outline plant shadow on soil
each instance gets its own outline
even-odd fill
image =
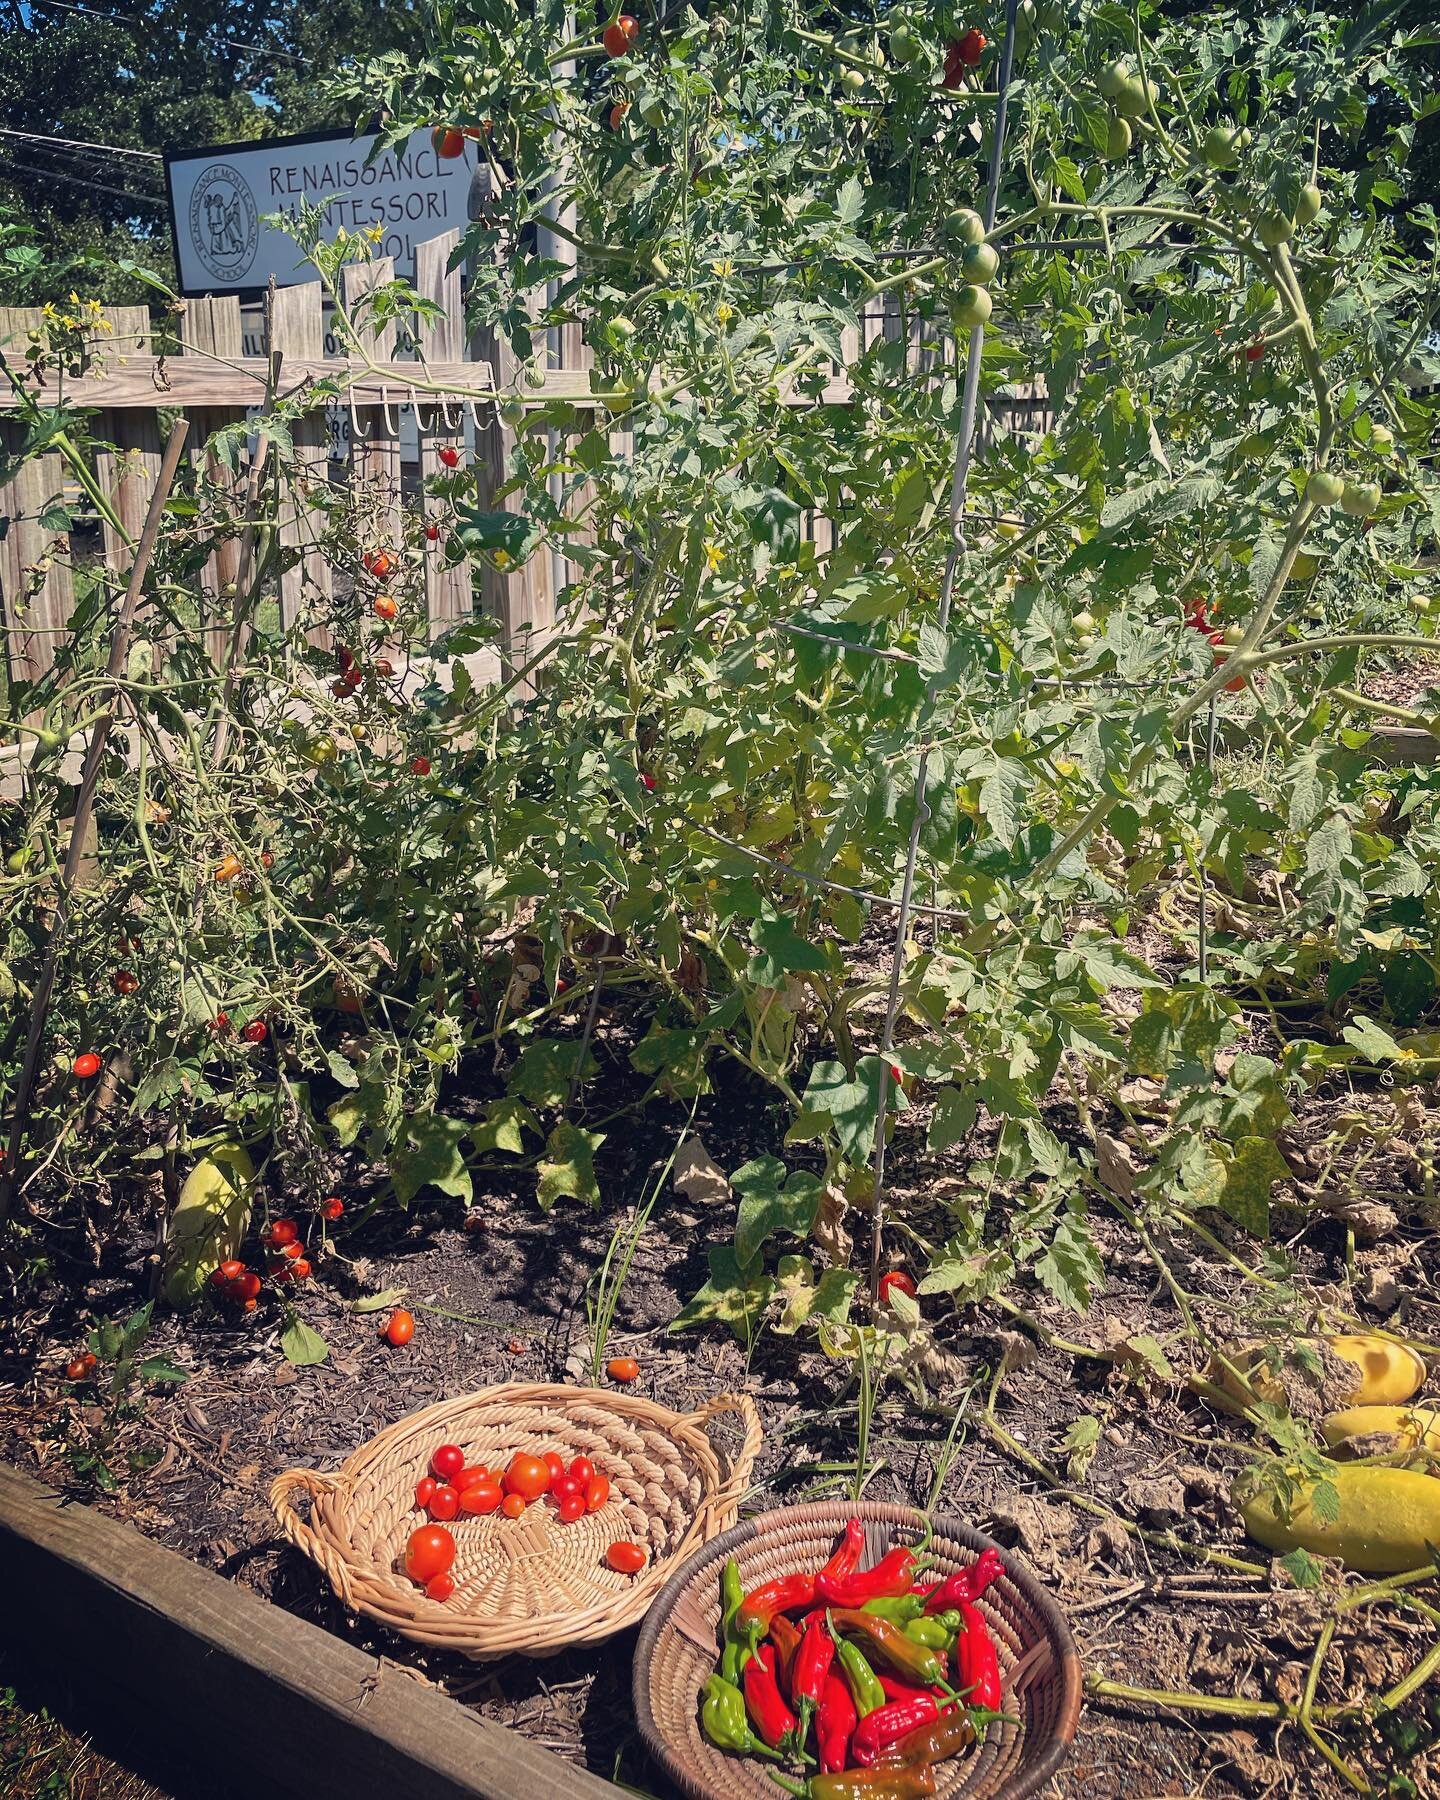
[[[471,1207],[445,1198],[363,1212],[379,1173],[336,1162],[333,1188],[347,1196],[347,1220],[300,1309],[331,1346],[326,1364],[296,1369],[279,1358],[274,1311],[243,1325],[208,1311],[158,1318],[152,1343],[194,1371],[182,1388],[155,1396],[121,1442],[160,1459],[103,1505],[145,1532],[374,1654],[418,1671],[465,1703],[609,1778],[667,1797],[633,1729],[629,1687],[635,1632],[545,1660],[476,1665],[419,1649],[346,1614],[313,1564],[279,1540],[265,1496],[271,1478],[289,1466],[333,1467],[383,1427],[430,1403],[506,1380],[589,1382],[585,1291],[615,1228],[650,1190],[689,1118],[689,1105],[662,1099],[638,1114],[606,1119],[641,1092],[624,1056],[635,1037],[607,1020],[577,1122],[608,1133],[595,1161],[603,1203],[595,1213],[563,1200],[548,1215],[535,1207],[533,1170],[480,1170]],[[1232,1421],[1218,1420],[1174,1383],[1131,1380],[1121,1359],[1076,1358],[944,1296],[926,1302],[945,1359],[926,1407],[890,1388],[875,1419],[867,1496],[922,1504],[933,1487],[954,1408],[964,1411],[956,1455],[938,1483],[937,1503],[1017,1546],[1071,1611],[1086,1666],[1139,1685],[1267,1695],[1307,1658],[1315,1630],[1292,1631],[1281,1602],[1257,1604],[1257,1582],[1138,1545],[1083,1508],[1084,1500],[1255,1560],[1223,1498],[1237,1455]],[[665,1183],[617,1309],[612,1348],[640,1358],[640,1391],[682,1413],[737,1387],[755,1397],[766,1433],[746,1509],[844,1493],[855,1452],[852,1372],[805,1340],[762,1335],[752,1353],[718,1329],[672,1336],[665,1328],[707,1277],[707,1250],[731,1240],[734,1203],[705,1209]],[[1330,1796],[1343,1791],[1327,1771],[1263,1729],[1093,1705],[1053,1794],[1075,1800],[1169,1794]],[[125,1207],[83,1280],[53,1279],[13,1323],[0,1380],[0,1449],[16,1464],[65,1481],[56,1435],[71,1408],[54,1378],[88,1314],[123,1314],[143,1298],[158,1198]],[[1175,1308],[1146,1253],[1114,1216],[1091,1217],[1107,1280],[1081,1322],[1024,1275],[1009,1293],[1042,1327],[1096,1346],[1149,1333],[1190,1364]],[[693,1128],[722,1170],[771,1151],[801,1164],[768,1088],[728,1066],[696,1110]],[[983,1137],[940,1156],[924,1150],[924,1110],[917,1107],[897,1132],[891,1159],[893,1203],[916,1230],[938,1242],[954,1228],[948,1201],[966,1167],[988,1149]],[[1163,1253],[1216,1331],[1234,1331],[1250,1296],[1244,1280],[1183,1235],[1164,1235]],[[999,1403],[1001,1423],[1024,1448],[1063,1471],[1076,1420],[1092,1419],[1098,1432],[1089,1469],[1069,1468],[1070,1493],[1054,1494],[984,1433],[978,1415],[998,1359],[1014,1362]],[[1440,1339],[1434,1235],[1419,1210],[1406,1217],[1390,1250],[1409,1267],[1405,1328],[1419,1338]],[[1334,1295],[1345,1270],[1345,1234],[1331,1220],[1294,1231],[1291,1251],[1306,1292]],[[1357,1644],[1338,1649],[1330,1695],[1395,1679],[1415,1653],[1405,1636],[1381,1631],[1368,1666]],[[389,1351],[353,1298],[402,1286],[421,1323],[406,1351]],[[453,1116],[477,1114],[499,1083],[474,1076],[444,1103]],[[1057,1099],[1045,1119],[1062,1139],[1080,1134],[1073,1107]],[[275,1193],[271,1205],[304,1215],[315,1196]],[[1394,1190],[1406,1177],[1381,1161],[1368,1178]],[[1012,1228],[998,1195],[987,1235]],[[1323,1133],[1328,1115],[1318,1103],[1307,1130]]]

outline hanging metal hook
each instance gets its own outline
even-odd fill
[[[388,390],[388,385],[382,382],[381,391],[381,405],[387,434],[392,438],[399,436],[399,427],[398,416],[392,420]]]
[[[356,405],[354,385],[349,389],[348,398],[352,439],[352,443],[362,443],[368,440],[371,434],[368,429],[362,429],[359,418],[359,410]]]

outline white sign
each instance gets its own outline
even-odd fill
[[[379,139],[373,134],[357,137],[326,134],[222,146],[165,158],[173,239],[182,293],[195,295],[264,289],[272,273],[280,286],[317,279],[291,235],[264,220],[271,214],[295,215],[301,202],[326,203],[324,237],[331,242],[342,227],[348,232],[382,227],[375,254],[393,257],[398,275],[413,280],[415,246],[454,228],[463,231],[469,221],[471,186],[476,177],[476,150],[468,140],[461,157],[439,158],[428,130],[419,130],[403,144],[371,155]]]

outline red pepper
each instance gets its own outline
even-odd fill
[[[876,1767],[882,1769],[897,1768],[946,1761],[968,1750],[975,1741],[975,1729],[968,1713],[962,1709],[954,1709],[943,1713],[932,1725],[920,1728],[900,1740],[883,1753]]]
[[[817,1581],[855,1574],[864,1548],[864,1528],[860,1519],[852,1519],[847,1522],[842,1540],[817,1576]]]
[[[862,1767],[873,1766],[885,1750],[913,1731],[935,1723],[940,1711],[931,1695],[921,1693],[910,1699],[894,1701],[864,1717],[858,1723],[851,1746],[852,1758]]]
[[[814,1605],[816,1597],[816,1576],[798,1572],[771,1581],[753,1590],[744,1597],[735,1620],[736,1635],[751,1645],[752,1651],[768,1629],[771,1619],[778,1613],[808,1608]]]
[[[915,1552],[907,1546],[896,1546],[870,1570],[832,1576],[823,1571],[815,1580],[815,1594],[829,1605],[846,1608],[858,1608],[871,1598],[897,1596],[908,1592],[915,1577]]]
[[[759,1646],[755,1657],[746,1664],[743,1674],[743,1688],[747,1714],[757,1734],[766,1745],[787,1755],[798,1749],[800,1743],[798,1721],[780,1691],[776,1677],[776,1653],[773,1645],[766,1643]]]
[[[959,1607],[967,1603],[973,1604],[1004,1572],[1003,1562],[995,1550],[987,1547],[972,1566],[952,1575],[926,1596],[925,1614],[930,1615]]]
[[[877,1671],[877,1677],[888,1701],[892,1702],[912,1700],[918,1697],[929,1697],[934,1699],[942,1710],[954,1704],[953,1697],[940,1687],[927,1688],[904,1681],[882,1671]]]
[[[973,1603],[965,1602],[959,1608],[962,1624],[955,1648],[958,1688],[969,1706],[999,1712],[1002,1706],[1002,1691],[997,1651],[980,1612]]]
[[[816,1718],[816,1733],[821,1772],[837,1772],[850,1767],[850,1742],[858,1721],[856,1707],[847,1682],[832,1669],[826,1675]]]
[[[792,1665],[791,1696],[799,1715],[800,1741],[804,1742],[808,1734],[810,1721],[820,1701],[835,1655],[835,1645],[823,1617],[810,1617]]]

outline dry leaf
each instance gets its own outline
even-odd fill
[[[1101,1181],[1122,1199],[1133,1199],[1135,1183],[1141,1171],[1129,1146],[1120,1139],[1104,1132],[1098,1132],[1096,1136],[1097,1172]]]
[[[676,1155],[672,1180],[675,1189],[691,1202],[699,1204],[716,1204],[728,1201],[731,1196],[730,1185],[725,1175],[711,1157],[698,1136],[690,1136],[683,1141]]]

